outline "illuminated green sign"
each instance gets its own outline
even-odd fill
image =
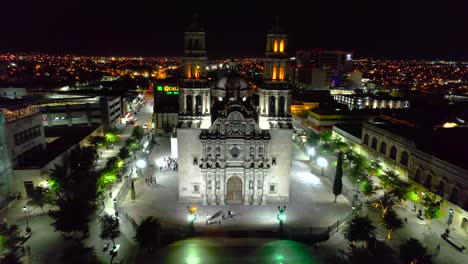
[[[160,92],[164,92],[169,95],[173,95],[171,94],[178,95],[179,93],[179,87],[177,86],[166,85],[162,86],[163,85],[158,85],[157,87],[157,91]]]

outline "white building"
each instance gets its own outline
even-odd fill
[[[192,24],[188,29],[198,31],[185,34],[185,43],[203,43],[203,50],[197,50],[196,55],[184,58],[185,72],[186,79],[181,87],[179,98],[180,110],[177,134],[177,144],[179,171],[179,202],[196,202],[213,205],[229,203],[258,204],[266,204],[270,202],[288,202],[292,151],[291,146],[292,130],[290,110],[290,93],[286,73],[286,35],[274,30],[267,35],[268,46],[266,55],[271,57],[266,63],[265,83],[260,95],[260,107],[252,105],[252,88],[238,75],[232,72],[220,79],[211,88],[204,76],[204,71],[197,72],[197,69],[205,69],[204,34],[199,24]],[[192,40],[195,36],[199,40]]]
[[[5,97],[11,99],[21,99],[28,94],[26,88],[9,87],[7,88],[0,88],[0,97]]]

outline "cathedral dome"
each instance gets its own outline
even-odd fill
[[[233,72],[227,72],[225,76],[221,77],[217,82],[216,80],[213,91],[213,96],[219,100],[217,101],[246,101],[251,95],[251,89],[246,81],[242,77],[240,74]]]

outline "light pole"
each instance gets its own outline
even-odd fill
[[[286,217],[285,214],[286,207],[285,205],[282,207],[278,206],[278,211],[277,218],[279,221],[279,232],[282,233],[283,233],[283,227],[284,221]]]
[[[136,161],[136,166],[139,170],[141,176],[142,175],[142,171],[146,166],[147,165],[145,160],[141,159],[140,159]]]
[[[328,166],[328,162],[324,157],[320,157],[317,159],[317,163],[320,168],[321,166],[321,175],[324,176],[324,168]]]
[[[447,222],[447,226],[448,225],[446,230],[445,233],[448,236],[450,232],[450,229],[449,231],[450,226],[453,222],[454,215],[454,211],[453,209],[449,209],[449,217]]]
[[[309,155],[309,159],[311,162],[312,158],[313,157],[314,157],[316,153],[315,150],[316,149],[312,147],[307,150],[308,157]]]
[[[26,229],[27,232],[30,232],[30,230],[28,218],[27,206],[25,206],[27,205],[23,206],[23,211],[25,215],[26,223],[27,226]]]
[[[192,207],[187,206],[187,209],[189,213],[187,217],[187,219],[189,222],[190,228],[190,232],[193,232],[194,230],[194,223],[196,219],[197,216],[196,215],[197,208],[196,206],[192,206]]]

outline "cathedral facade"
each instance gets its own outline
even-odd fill
[[[241,203],[247,205],[257,205],[280,202],[288,202],[292,151],[292,130],[290,110],[291,93],[286,69],[287,63],[286,51],[287,37],[276,25],[268,34],[264,79],[259,95],[259,103],[253,103],[254,92],[245,80],[237,73],[231,71],[213,83],[206,81],[206,68],[205,33],[196,21],[189,26],[185,34],[184,80],[181,85],[179,97],[180,110],[177,131],[177,143],[179,171],[179,183],[178,196],[180,202],[193,202],[211,205],[231,203]]]

